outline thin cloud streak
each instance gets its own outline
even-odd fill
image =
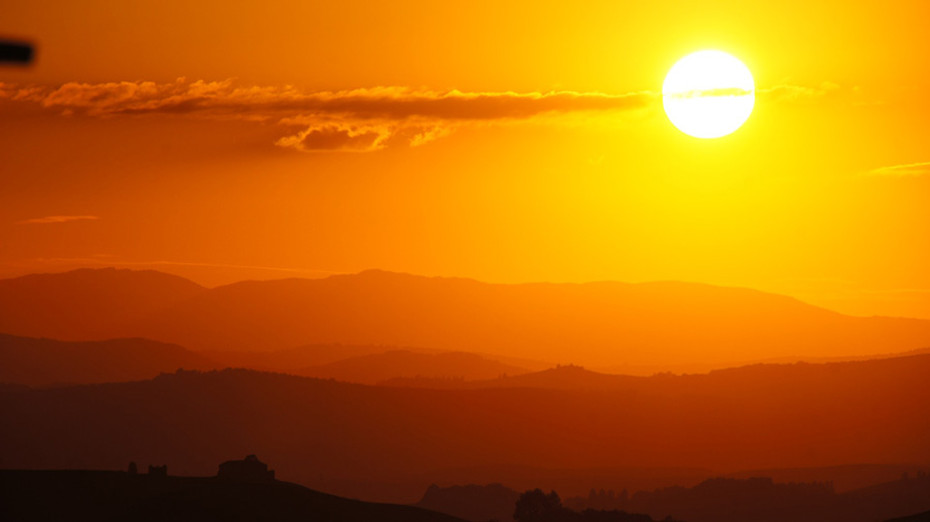
[[[77,257],[35,258],[36,262],[44,264],[81,264],[107,266],[134,267],[172,266],[235,269],[291,273],[296,274],[324,274],[328,275],[343,274],[350,272],[313,268],[302,268],[267,266],[247,265],[216,263],[194,262],[160,260],[148,261],[119,261],[106,256],[98,257]]]
[[[878,176],[911,177],[930,175],[930,162],[919,162],[915,163],[887,166],[874,169],[868,172],[868,174]]]
[[[825,81],[815,87],[790,84],[786,83],[763,89],[757,89],[757,93],[764,95],[775,101],[786,102],[794,102],[817,99],[837,93],[841,90],[841,86],[833,82]]]
[[[85,215],[55,215],[53,216],[47,216],[39,218],[35,218],[18,221],[17,224],[52,224],[90,220],[99,220],[99,216]]]
[[[667,98],[678,98],[687,99],[709,97],[733,97],[754,95],[756,91],[739,88],[717,88],[715,89],[698,89],[679,92],[666,93],[663,96]]]

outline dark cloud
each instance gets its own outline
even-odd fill
[[[294,148],[303,151],[343,150],[352,151],[365,151],[376,150],[382,147],[383,142],[390,136],[390,132],[375,129],[343,128],[333,125],[325,125],[320,127],[310,127],[294,135],[279,140],[277,144],[281,146]]]
[[[58,87],[20,86],[0,83],[0,99],[29,103],[66,114],[108,118],[132,116],[163,115],[270,122],[280,126],[285,136],[277,140],[276,145],[304,151],[331,150],[376,150],[399,142],[416,146],[446,135],[463,125],[515,122],[538,118],[557,121],[559,117],[583,113],[606,114],[645,107],[659,100],[661,95],[651,92],[616,94],[564,91],[519,93],[511,92],[475,92],[418,90],[399,87],[381,87],[351,90],[309,92],[290,86],[240,86],[229,80],[214,82],[180,80],[160,84],[155,82],[67,83]],[[837,89],[837,85],[826,82],[814,88],[785,85],[755,91],[769,99],[790,101],[821,97]],[[683,93],[676,96],[731,96],[749,94],[737,88]]]
[[[341,91],[307,92],[291,87],[239,87],[229,80],[220,82],[190,81],[180,79],[173,83],[159,84],[152,82],[68,83],[56,88],[20,87],[0,84],[0,97],[35,103],[45,108],[59,110],[63,113],[102,117],[157,115],[181,115],[193,117],[224,118],[274,122],[289,130],[290,134],[278,140],[277,145],[304,151],[323,150],[376,150],[391,143],[404,142],[415,146],[445,135],[460,126],[476,122],[487,123],[524,120],[541,116],[556,116],[568,113],[621,111],[642,107],[657,99],[657,94],[647,92],[616,95],[559,91],[541,93],[434,91],[387,87]]]

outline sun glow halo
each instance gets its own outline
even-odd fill
[[[755,100],[755,91],[753,77],[749,70],[741,61],[723,51],[705,50],[687,55],[676,63],[666,76],[662,90],[665,111],[672,123],[684,133],[699,138],[717,138],[730,134],[742,126],[752,112]]]

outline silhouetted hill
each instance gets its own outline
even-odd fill
[[[200,355],[178,346],[142,339],[116,339],[104,341],[71,342],[21,337],[0,334],[0,382],[39,386],[112,382],[150,379],[164,372],[173,372],[180,368],[191,369],[212,369],[217,365]]]
[[[114,270],[84,271],[6,280],[0,286],[2,327],[12,334],[74,339],[137,336],[175,343],[196,350],[280,350],[308,344],[423,346],[449,351],[482,352],[517,357],[604,366],[623,364],[665,366],[694,364],[723,366],[749,360],[791,356],[822,357],[871,355],[925,348],[930,342],[930,321],[845,316],[786,297],[751,290],[685,283],[487,284],[465,279],[433,278],[377,271],[315,279],[244,282],[206,290],[182,279],[155,273]],[[43,297],[17,311],[18,303],[34,294]],[[103,285],[74,283],[90,279],[105,281]],[[126,299],[114,297],[118,292],[129,293]],[[37,277],[43,284],[25,284]]]
[[[930,463],[930,450],[925,437],[930,427],[930,355],[862,362],[748,367],[693,376],[663,376],[630,380],[629,388],[585,389],[498,388],[469,390],[435,390],[374,387],[242,370],[203,373],[181,372],[142,382],[82,386],[44,390],[8,390],[0,393],[0,463],[6,467],[115,468],[129,461],[166,462],[184,474],[200,474],[228,454],[259,453],[280,464],[278,475],[330,493],[411,502],[434,480],[428,477],[437,470],[523,466],[574,469],[620,467],[691,467],[721,470],[831,466],[849,462]],[[497,476],[468,477],[469,482],[497,482]],[[454,475],[444,474],[444,481],[459,482]]]
[[[588,496],[564,499],[563,505],[575,511],[633,511],[647,513],[654,519],[679,518],[701,522],[776,522],[789,521],[830,522],[869,522],[921,509],[930,505],[930,479],[922,472],[915,477],[896,480],[840,494],[836,493],[831,482],[777,482],[767,477],[741,479],[721,478],[707,479],[691,487],[676,486],[637,492],[630,496],[626,490],[619,492],[592,489]],[[509,520],[508,507],[512,510],[513,502],[520,496],[516,491],[498,484],[485,486],[454,486],[443,488],[432,485],[418,505],[476,522],[494,519]]]
[[[514,508],[520,494],[516,491],[499,484],[454,486],[442,488],[434,484],[429,487],[422,498],[416,505],[423,508],[452,515],[473,522],[486,522],[492,520],[505,522],[513,520]]]
[[[400,350],[417,353],[436,353],[440,350],[427,348],[378,345],[348,345],[336,343],[337,344],[320,344],[270,351],[241,351],[211,350],[199,352],[205,356],[220,362],[227,367],[249,368],[258,370],[291,373],[309,367],[326,365],[348,359]]]
[[[930,510],[930,474],[921,471],[916,477],[912,475],[906,475],[895,481],[874,485],[843,493],[841,503],[846,506],[850,515],[854,513],[860,516],[869,515],[872,520],[903,516],[923,511]],[[884,506],[892,506],[893,510],[889,511],[883,510]]]
[[[45,337],[66,340],[96,340],[109,338],[139,336],[127,332],[126,324],[135,323],[166,306],[178,303],[206,290],[202,287],[184,278],[149,270],[140,271],[107,268],[103,269],[81,269],[63,273],[35,274],[0,281],[0,332],[28,337]]]
[[[240,521],[301,521],[316,520],[332,522],[394,521],[401,522],[455,522],[461,519],[411,506],[369,503],[332,496],[286,482],[238,482],[213,478],[139,475],[110,471],[22,471],[0,470],[0,488],[3,500],[0,511],[5,520],[21,522],[43,521],[163,521],[167,522]]]
[[[459,352],[447,352],[427,354],[401,350],[395,350],[382,353],[365,355],[323,365],[305,368],[292,372],[298,375],[322,378],[333,378],[341,381],[368,384],[375,384],[388,379],[403,377],[428,376],[432,378],[473,380],[478,379],[489,379],[505,375],[512,375],[527,373],[526,369],[490,360],[475,354]]]
[[[833,484],[835,490],[840,493],[855,489],[859,489],[876,484],[895,481],[905,474],[914,474],[927,466],[920,466],[900,464],[846,464],[848,465],[810,468],[790,468],[745,470],[726,475],[727,478],[771,477],[775,482],[829,482]]]
[[[223,362],[215,362],[202,353],[192,352],[180,346],[137,338],[96,341],[63,341],[22,337],[0,334],[0,383],[42,386],[115,382],[149,379],[163,373],[172,373],[180,368],[205,370],[229,367],[241,367],[259,370],[280,370],[291,374],[370,384],[400,376],[430,375],[459,382],[463,379],[487,379],[501,375],[523,373],[527,370],[473,354],[457,352],[441,352],[421,353],[375,346],[311,346],[277,352],[209,352]],[[334,360],[335,362],[307,367],[305,361]],[[352,358],[351,353],[366,353]]]
[[[780,522],[788,520],[799,522],[870,522],[930,508],[930,478],[923,476],[906,480],[899,480],[836,495],[830,483],[775,483],[769,478],[730,479],[718,478],[708,480],[691,488],[671,487],[649,492],[637,492],[626,502],[621,503],[622,508],[647,513],[654,518],[669,516],[696,522]]]
[[[930,347],[899,352],[873,353],[861,355],[840,355],[825,357],[817,357],[798,353],[788,356],[772,357],[756,359],[746,359],[737,363],[727,365],[731,367],[746,366],[760,364],[788,364],[797,362],[820,363],[860,361],[887,358],[895,358],[930,353]],[[619,374],[637,376],[649,376],[658,373],[704,373],[722,368],[719,363],[708,363],[692,362],[691,363],[655,365],[630,364],[599,366],[598,371],[610,374]]]
[[[617,466],[553,467],[546,460],[530,465],[503,464],[480,466],[466,466],[433,470],[422,478],[421,483],[454,484],[486,484],[490,482],[500,483],[515,491],[523,491],[539,487],[564,493],[568,497],[575,495],[587,495],[592,488],[616,488],[616,492],[625,489],[632,491],[649,490],[676,485],[692,486],[720,474],[705,468],[630,466]],[[606,506],[594,505],[595,509],[613,509]],[[591,506],[585,505],[577,510],[581,510]],[[423,490],[417,492],[422,496]]]
[[[517,375],[499,376],[495,378],[468,382],[459,380],[424,377],[399,377],[383,381],[378,384],[385,386],[416,388],[459,389],[524,388],[531,388],[557,390],[587,390],[592,391],[601,390],[628,391],[649,381],[644,377],[607,374],[591,371],[577,365],[559,365],[559,366],[536,372],[529,372]]]
[[[302,370],[332,365],[342,361],[355,360],[347,366],[358,365],[360,371],[382,359],[384,363],[410,367],[399,372],[387,373],[392,376],[403,375],[464,375],[461,371],[451,372],[444,368],[453,363],[463,363],[466,368],[476,366],[467,372],[473,378],[486,378],[496,377],[503,373],[514,373],[549,368],[550,364],[536,360],[512,358],[482,353],[450,352],[433,348],[380,345],[358,345],[331,344],[327,345],[309,345],[267,352],[248,352],[212,350],[199,353],[228,367],[238,367],[300,374]],[[413,367],[422,367],[422,371],[418,371]],[[441,371],[433,371],[434,367]]]
[[[381,382],[384,386],[470,390],[510,388],[527,388],[551,390],[599,391],[631,396],[644,393],[660,396],[673,396],[689,394],[727,398],[734,389],[750,391],[757,397],[764,398],[764,392],[771,391],[773,396],[794,393],[788,384],[808,390],[817,390],[826,386],[827,382],[841,381],[844,386],[854,387],[859,383],[867,383],[871,386],[892,386],[898,377],[917,381],[927,375],[930,358],[928,354],[893,358],[883,358],[843,362],[815,364],[801,362],[790,364],[760,364],[715,370],[705,374],[657,374],[650,377],[604,374],[573,365],[560,366],[542,371],[473,382],[420,378],[399,378]]]

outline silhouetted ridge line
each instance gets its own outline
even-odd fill
[[[368,503],[325,494],[288,482],[221,477],[178,477],[155,471],[146,475],[128,472],[75,470],[67,471],[36,471],[0,470],[0,482],[4,501],[0,509],[6,519],[20,522],[73,520],[102,521],[209,521],[248,520],[291,521],[324,520],[334,522],[356,522],[364,520],[394,522],[455,522],[461,519],[411,506]]]
[[[746,520],[761,522],[780,522],[786,520],[802,522],[867,522],[889,518],[904,513],[909,513],[930,507],[930,477],[922,473],[916,478],[900,480],[838,494],[834,491],[832,483],[775,483],[769,478],[760,477],[745,479],[716,478],[705,481],[691,488],[671,487],[648,492],[637,492],[621,504],[624,508],[648,513],[654,517],[670,516],[696,522],[736,522]]]

